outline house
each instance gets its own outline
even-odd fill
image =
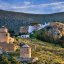
[[[29,38],[31,36],[27,35],[21,35],[21,38]]]
[[[26,33],[28,33],[28,26],[23,26],[21,27],[20,28],[20,32],[21,34]]]
[[[36,31],[40,28],[40,24],[36,24],[38,25],[29,26],[28,31],[28,33],[33,33],[31,32]]]

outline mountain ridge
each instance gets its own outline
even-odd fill
[[[57,21],[62,22],[64,23],[64,12],[51,14],[36,14],[24,13],[16,12],[8,11],[0,10],[0,27],[4,25],[5,26],[6,24],[6,26],[10,31],[10,29],[16,31],[14,32],[18,32],[20,27],[22,26],[29,25],[30,25],[30,24],[35,22],[36,23],[44,24],[46,21],[46,23],[49,22]]]
[[[43,14],[37,14],[33,13],[21,12],[11,11],[5,10],[1,10],[0,8],[0,11],[8,12],[19,13],[28,14],[39,15],[48,15],[53,14],[64,13],[64,12],[57,12],[53,13]]]

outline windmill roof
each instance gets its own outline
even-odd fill
[[[31,47],[26,44],[21,47],[24,47],[28,48]]]

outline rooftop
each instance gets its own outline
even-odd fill
[[[31,47],[26,44],[21,47],[24,47],[28,48]]]

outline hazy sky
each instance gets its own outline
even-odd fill
[[[5,10],[11,11],[22,12],[29,13],[42,14],[46,14],[60,12],[64,12],[64,0],[0,0],[0,9]]]

